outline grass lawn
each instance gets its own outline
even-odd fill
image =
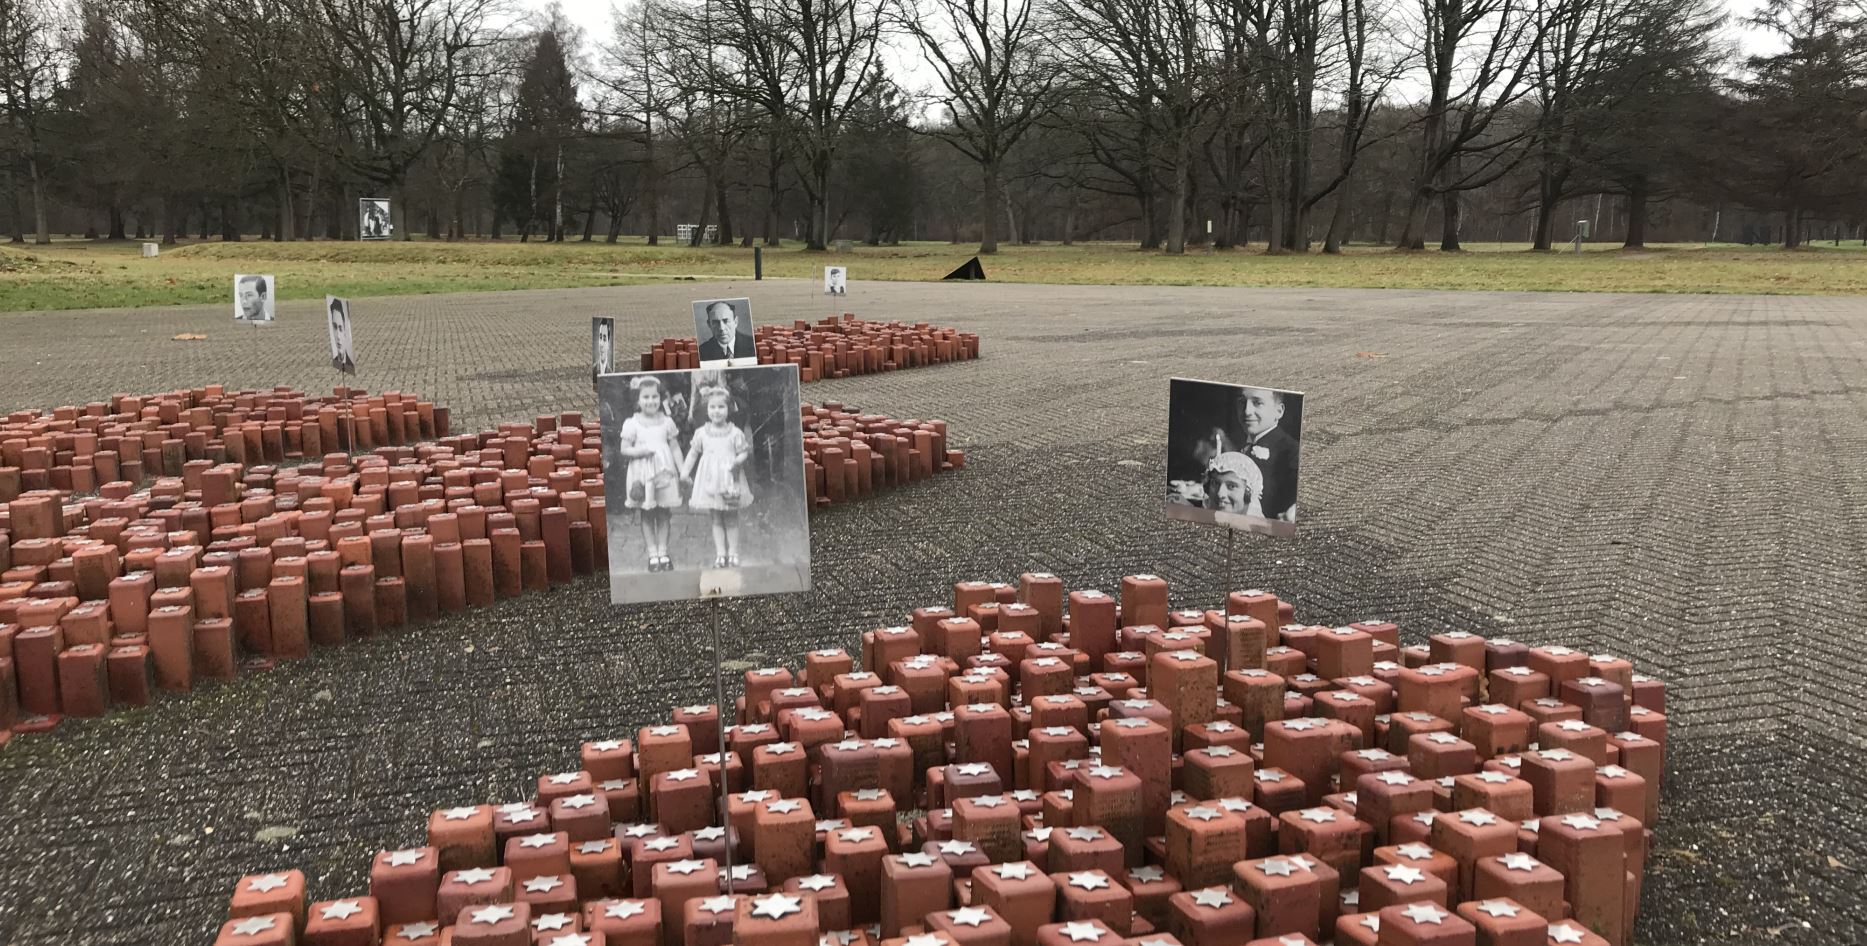
[[[142,306],[229,301],[235,272],[275,273],[281,298],[312,298],[328,293],[358,297],[457,291],[621,285],[682,277],[748,277],[752,271],[752,249],[646,245],[639,236],[622,243],[410,242],[202,243],[166,248],[157,259],[142,259],[136,242],[61,241],[48,246],[0,247],[0,311]],[[1257,249],[1216,253],[1196,249],[1181,257],[1138,251],[1128,244],[1009,246],[983,262],[989,280],[1032,283],[1421,289],[1804,294],[1867,294],[1867,256],[1858,244],[1790,251],[1723,244],[1678,244],[1629,253],[1605,242],[1580,253],[1529,253],[1525,244],[1477,244],[1462,254],[1398,253],[1380,247],[1356,247],[1344,255],[1265,255]],[[974,246],[929,242],[890,247],[856,246],[850,253],[811,253],[794,243],[764,252],[766,277],[820,279],[822,265],[845,262],[855,280],[936,280],[971,256]]]

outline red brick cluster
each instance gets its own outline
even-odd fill
[[[798,364],[802,382],[880,372],[978,358],[980,336],[926,323],[879,322],[859,319],[846,313],[839,319],[830,316],[814,324],[798,319],[790,327],[760,326],[755,331],[759,364]],[[641,371],[691,369],[699,367],[698,341],[694,338],[666,338],[641,355]]]
[[[1214,610],[1170,610],[1167,583],[1150,574],[1124,577],[1117,596],[1029,572],[1015,585],[960,582],[951,605],[916,609],[907,625],[864,632],[857,657],[835,647],[806,654],[801,667],[748,670],[721,765],[716,706],[687,706],[629,738],[586,742],[569,771],[543,775],[523,802],[438,809],[427,818],[426,845],[375,855],[367,895],[310,903],[300,871],[247,876],[238,882],[219,946],[288,943],[498,944],[1017,946],[1351,946],[1628,944],[1657,813],[1665,740],[1664,687],[1615,657],[1448,632],[1403,648],[1394,624],[1374,620],[1333,628],[1294,624],[1291,606],[1262,591],[1236,591]],[[723,819],[715,803],[721,777],[733,794]]]
[[[345,390],[322,400],[286,391],[230,394],[211,388],[144,398],[115,396],[110,404],[13,415],[0,442],[15,480],[33,488],[0,505],[0,745],[16,732],[50,729],[63,716],[98,716],[114,705],[145,705],[160,691],[188,691],[199,681],[230,678],[240,667],[308,656],[312,644],[329,645],[566,582],[606,566],[607,549],[599,432],[576,411],[465,436],[448,436],[448,410],[393,393],[375,396]],[[855,497],[927,474],[932,456],[957,466],[959,451],[944,450],[945,422],[901,421],[805,405],[818,503]],[[838,462],[856,488],[826,488],[818,462],[874,442],[866,478],[848,457]],[[330,453],[311,461],[320,446],[369,446],[437,436],[413,446],[376,446],[373,454]],[[104,471],[115,475],[89,496],[76,487]],[[138,490],[145,468],[157,478]]]
[[[820,406],[803,404],[804,443],[806,452],[806,475],[813,507],[869,496],[874,492],[964,466],[964,452],[946,447],[947,423],[941,420],[898,420],[880,415],[864,414],[837,402],[827,402]]]

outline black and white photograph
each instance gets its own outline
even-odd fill
[[[1282,538],[1295,535],[1303,394],[1299,392],[1174,377],[1170,383],[1167,472],[1168,486],[1166,513],[1172,519],[1209,524]]]
[[[234,317],[237,322],[247,322],[255,324],[272,324],[275,316],[274,275],[236,274],[234,278]]]
[[[693,307],[701,368],[749,366],[758,364],[748,298],[694,301]]]
[[[612,604],[802,592],[810,589],[810,535],[799,409],[799,375],[795,364],[604,374],[597,381],[605,486]]]
[[[847,271],[845,267],[839,266],[827,266],[824,272],[824,293],[832,295],[845,295],[847,290]]]
[[[602,375],[610,373],[614,370],[614,357],[613,353],[615,321],[613,317],[592,317],[592,383],[595,384],[597,379]]]
[[[356,374],[356,361],[349,303],[347,299],[326,295],[326,303],[330,354],[333,367],[347,376]]]
[[[359,237],[363,240],[386,240],[391,238],[393,230],[390,213],[390,200],[386,198],[366,198],[359,198]]]

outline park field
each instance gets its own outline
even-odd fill
[[[0,311],[152,306],[229,301],[234,273],[273,273],[282,299],[313,298],[328,294],[360,297],[444,292],[608,286],[679,279],[749,278],[754,268],[751,248],[648,246],[638,237],[617,244],[484,242],[212,242],[166,247],[156,259],[142,259],[136,242],[56,241],[48,246],[0,247]],[[1790,251],[1722,244],[1676,244],[1628,252],[1606,242],[1575,253],[1531,253],[1525,244],[1479,244],[1462,253],[1399,253],[1381,247],[1356,247],[1342,255],[1265,255],[1260,248],[1220,252],[1195,249],[1180,257],[1135,250],[1131,244],[1007,246],[982,262],[989,280],[1022,283],[1668,293],[1867,294],[1867,254],[1856,244]],[[763,253],[766,278],[819,279],[824,264],[846,264],[852,280],[936,280],[971,256],[973,246],[928,242],[889,247],[856,246],[849,252],[808,252],[795,242]]]

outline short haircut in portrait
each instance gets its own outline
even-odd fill
[[[756,365],[757,358],[749,299],[695,300],[693,308],[701,368]]]
[[[841,295],[846,294],[847,280],[847,271],[845,267],[839,266],[825,267],[824,284],[824,293]]]
[[[326,296],[326,317],[332,366],[344,374],[356,374],[356,365],[354,342],[354,329],[347,300],[339,297]]]
[[[1303,394],[1270,388],[1176,378],[1171,380],[1167,440],[1167,484],[1166,513],[1169,518],[1282,537],[1295,535]]]
[[[811,588],[810,533],[797,367],[788,365],[604,374],[597,381],[606,503],[611,600],[617,604],[800,592]]]
[[[236,274],[233,281],[234,295],[234,317],[236,321],[265,324],[273,321],[275,312],[274,279],[273,275]]]
[[[613,317],[592,317],[592,374],[593,384],[595,379],[614,370],[614,348],[615,342],[614,329],[615,321]]]

